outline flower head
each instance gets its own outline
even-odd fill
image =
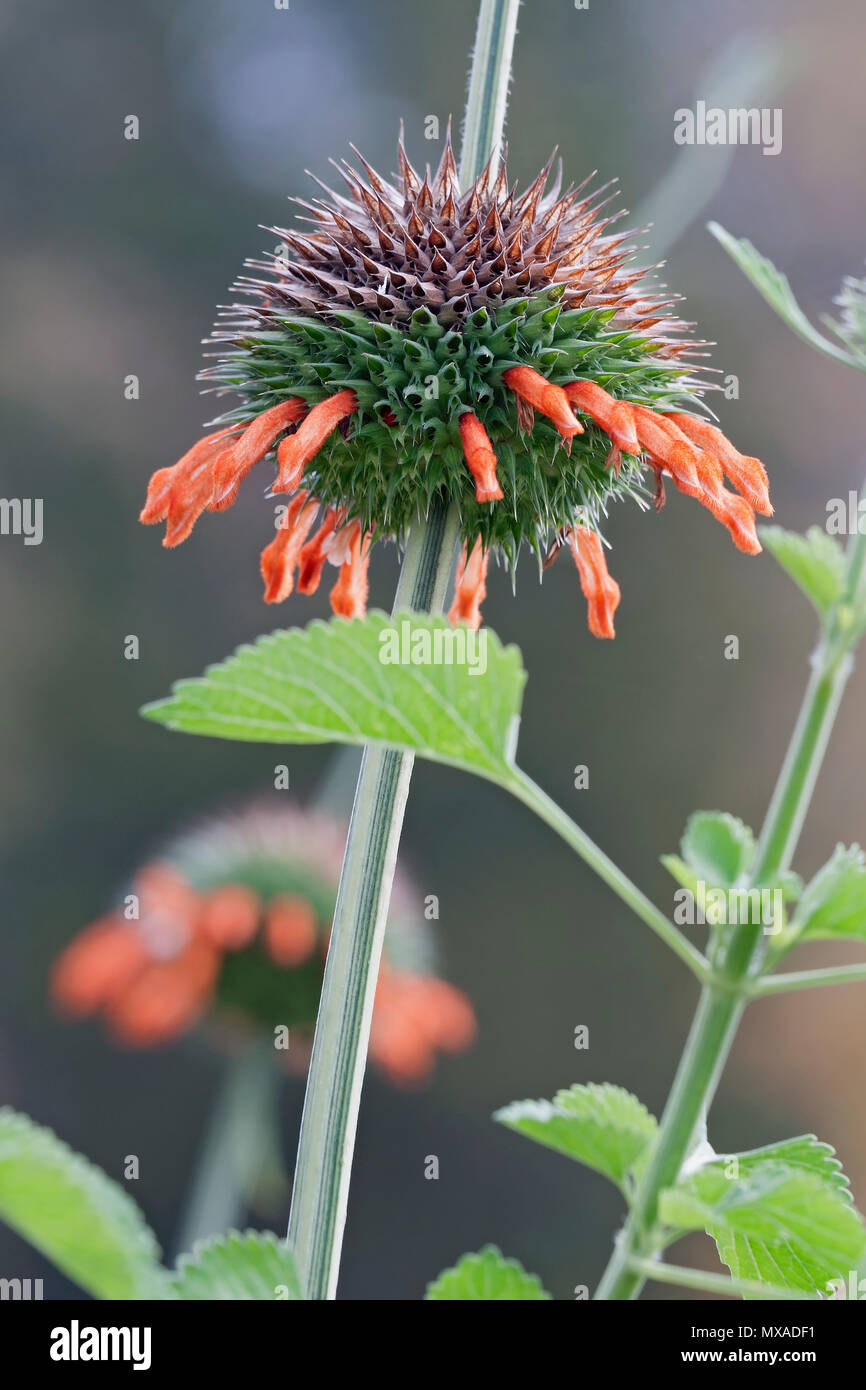
[[[56,1004],[68,1017],[103,1016],[116,1039],[142,1048],[172,1041],[206,1020],[216,1029],[290,1029],[290,1047],[282,1054],[290,1066],[305,1065],[317,1009],[345,835],[329,818],[289,808],[278,811],[256,809],[210,824],[177,840],[137,874],[125,907],[87,927],[65,948],[54,965],[50,991]],[[422,1080],[431,1072],[438,1051],[461,1052],[474,1039],[475,1015],[465,994],[435,974],[434,943],[412,887],[398,874],[376,996],[370,1046],[371,1056],[391,1078],[406,1084]]]
[[[449,135],[436,174],[416,172],[399,143],[395,181],[383,179],[364,159],[340,167],[345,193],[320,185],[324,196],[299,204],[306,230],[271,228],[285,250],[266,261],[251,260],[235,289],[252,301],[226,307],[211,340],[217,361],[201,374],[213,390],[241,399],[172,469],[161,469],[152,478],[141,520],[167,522],[166,546],[184,541],[201,512],[228,507],[253,464],[274,454],[273,493],[290,499],[262,559],[267,602],[314,591],[328,561],[341,569],[331,600],[338,614],[363,613],[369,548],[380,538],[402,539],[437,498],[457,506],[464,544],[464,562],[453,611],[462,620],[481,621],[477,603],[465,599],[466,575],[478,577],[493,550],[512,568],[524,543],[545,563],[569,540],[587,593],[589,554],[581,533],[599,536],[609,501],[625,495],[643,502],[647,469],[654,475],[657,506],[664,501],[663,477],[708,508],[747,554],[759,551],[753,512],[771,512],[766,475],[758,460],[741,454],[700,412],[707,383],[690,362],[706,345],[690,340],[671,299],[636,266],[629,233],[613,229],[620,214],[601,214],[609,201],[581,186],[561,189],[561,171],[550,187],[553,159],[523,192],[509,184],[505,164],[460,190]],[[590,628],[598,635],[613,636],[610,577],[604,619],[592,584]],[[600,542],[592,551],[592,573],[606,574]]]

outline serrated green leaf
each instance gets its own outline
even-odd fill
[[[715,1162],[723,1167],[729,1164],[732,1158],[736,1158],[740,1175],[758,1171],[767,1163],[779,1162],[811,1172],[838,1190],[848,1202],[852,1201],[848,1180],[832,1146],[817,1139],[815,1135],[807,1134],[734,1155],[718,1155]]]
[[[660,1196],[660,1220],[677,1230],[702,1229],[715,1239],[719,1254],[733,1276],[811,1292],[824,1292],[829,1281],[856,1269],[866,1250],[866,1229],[851,1200],[847,1182],[831,1149],[809,1135],[748,1153],[723,1156],[703,1165]]]
[[[712,887],[732,887],[748,867],[754,855],[755,842],[752,832],[741,820],[727,813],[699,811],[693,814],[687,823],[681,843],[682,858],[699,880]]]
[[[781,272],[746,239],[736,239],[716,222],[709,222],[708,228],[763,297],[785,323],[806,342],[829,357],[853,366],[858,365],[852,357],[818,332],[806,316],[796,300],[787,277]]]
[[[763,526],[760,533],[762,542],[815,607],[823,618],[843,595],[845,588],[845,555],[839,543],[818,526],[812,526],[804,535],[776,526]]]
[[[428,1286],[425,1297],[427,1301],[543,1301],[552,1299],[536,1276],[528,1273],[518,1261],[505,1258],[495,1246],[487,1246],[476,1254],[467,1254],[460,1259],[457,1265],[442,1272],[436,1280]]]
[[[191,1252],[180,1257],[177,1268],[171,1279],[173,1297],[183,1301],[300,1301],[302,1296],[292,1251],[271,1232],[249,1231],[243,1233],[233,1231],[196,1244]]]
[[[38,1125],[24,1115],[5,1107],[0,1112],[0,1217],[62,1270],[73,1282],[96,1297],[115,1301],[160,1299],[166,1296],[165,1275],[159,1264],[159,1247],[134,1200],[99,1168],[69,1148],[49,1129]]]
[[[830,859],[805,887],[791,923],[791,931],[799,941],[820,939],[847,938],[866,939],[866,856],[857,844],[847,848],[839,844]]]
[[[232,739],[280,743],[319,743],[382,744],[403,749],[501,781],[509,780],[525,676],[518,648],[504,647],[492,631],[470,634],[463,624],[452,628],[446,618],[372,612],[363,619],[311,623],[308,628],[277,632],[241,648],[223,664],[209,668],[202,678],[180,681],[169,698],[144,707],[143,715],[172,729]],[[402,665],[402,658],[414,654],[430,659]]]
[[[646,1158],[657,1133],[657,1122],[636,1097],[620,1087],[608,1084],[577,1085],[558,1092],[552,1101],[541,1100],[516,1102],[495,1112],[494,1119],[512,1129],[591,1167],[611,1179],[629,1197],[628,1179]]]

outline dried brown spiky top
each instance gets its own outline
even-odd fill
[[[549,189],[555,153],[522,195],[510,184],[504,159],[494,177],[489,165],[465,193],[460,193],[449,129],[438,169],[421,176],[412,165],[400,139],[396,183],[387,181],[355,150],[363,175],[345,160],[336,165],[349,189],[346,197],[317,180],[325,196],[311,201],[293,199],[316,229],[304,234],[280,227],[268,228],[291,250],[294,260],[248,260],[248,269],[267,273],[268,278],[241,276],[236,288],[263,301],[255,316],[261,321],[286,310],[322,317],[335,307],[359,310],[372,318],[399,323],[423,306],[443,325],[456,324],[480,307],[490,308],[556,286],[565,286],[562,308],[614,309],[623,323],[652,337],[658,354],[673,356],[697,345],[672,338],[686,326],[669,312],[674,300],[640,287],[647,270],[634,266],[629,232],[609,232],[624,213],[599,216],[614,195],[603,199],[611,184],[590,193],[584,192],[592,177],[562,191],[561,165]]]

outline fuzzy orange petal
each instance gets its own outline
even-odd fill
[[[472,412],[465,412],[460,416],[459,427],[465,460],[474,480],[476,500],[480,503],[490,502],[503,499],[503,495],[496,473],[497,459],[484,426]]]
[[[755,554],[761,551],[751,507],[745,499],[729,492],[724,486],[722,466],[715,454],[699,447],[688,438],[671,415],[656,415],[642,407],[634,407],[642,443],[652,438],[655,446],[651,451],[657,462],[667,465],[679,490],[696,499],[727,527],[736,546],[745,553]],[[661,429],[667,442],[660,442],[656,432]]]
[[[236,431],[237,427],[233,426],[202,437],[175,465],[157,470],[150,479],[144,508],[138,519],[145,524],[152,524],[165,520],[173,497],[193,485],[201,472],[220,451],[225,448],[226,442]]]
[[[757,512],[763,515],[771,515],[773,511],[769,495],[769,484],[766,470],[759,459],[742,455],[719,429],[703,419],[679,412],[668,412],[665,417],[676,425],[695,444],[713,454],[718,458],[727,476]]]
[[[302,398],[292,397],[261,413],[251,422],[233,445],[221,453],[214,463],[212,494],[209,510],[224,510],[233,504],[242,481],[256,464],[264,457],[280,434],[304,415],[307,405]]]
[[[294,576],[305,540],[314,523],[317,512],[317,505],[307,492],[300,492],[291,501],[271,543],[261,553],[261,571],[265,586],[264,598],[267,603],[283,602],[291,593],[294,583]]]
[[[635,455],[639,453],[640,447],[636,431],[634,417],[629,403],[617,401],[597,383],[590,381],[576,381],[565,385],[564,391],[570,403],[585,412],[606,432],[615,446],[623,452]]]
[[[298,592],[307,595],[315,593],[318,588],[327,558],[327,552],[325,545],[341,520],[343,512],[333,507],[326,514],[314,537],[304,545],[300,552],[297,585]]]
[[[365,613],[369,587],[368,576],[370,548],[361,532],[359,523],[354,522],[355,531],[350,544],[349,557],[341,566],[339,576],[330,594],[331,609],[336,615],[346,618],[364,617]]]
[[[601,541],[597,534],[586,527],[579,527],[570,533],[569,539],[574,559],[578,570],[581,588],[588,605],[588,623],[591,634],[599,638],[614,639],[615,631],[613,618],[621,596],[620,586],[609,575]]]
[[[697,470],[700,451],[666,418],[641,405],[633,404],[632,408],[638,437],[640,444],[658,465],[667,469],[681,490],[691,496],[700,497],[703,490]]]
[[[354,392],[347,389],[337,393],[312,408],[298,427],[297,431],[282,442],[277,454],[278,476],[273,488],[274,492],[292,492],[297,485],[306,466],[341,420],[358,410],[358,402]]]
[[[503,380],[514,392],[531,406],[549,418],[566,440],[570,441],[575,435],[583,433],[583,426],[576,420],[565,391],[560,387],[551,383],[533,368],[522,366],[515,366],[503,372]]]
[[[477,630],[482,622],[481,604],[486,595],[486,579],[489,562],[489,551],[485,551],[479,538],[475,543],[468,559],[465,542],[461,551],[457,572],[454,598],[448,615],[450,623],[466,622],[472,630]]]

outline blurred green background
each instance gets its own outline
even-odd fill
[[[0,539],[4,637],[0,669],[5,809],[0,1093],[121,1177],[123,1155],[140,1155],[136,1195],[168,1247],[221,1063],[194,1043],[144,1055],[115,1050],[96,1027],[58,1025],[44,999],[50,959],[80,926],[103,912],[131,871],[172,831],[209,809],[271,791],[275,750],[173,736],[137,718],[138,706],[263,631],[326,613],[326,595],[264,609],[257,558],[272,525],[270,505],[252,485],[229,515],[206,516],[187,545],[169,554],[136,520],[150,471],[177,459],[212,413],[194,384],[203,338],[243,258],[273,244],[257,226],[289,218],[286,201],[354,141],[376,165],[390,171],[400,117],[414,161],[437,160],[440,143],[424,141],[424,116],[461,113],[475,4],[293,0],[285,12],[268,0],[92,0],[74,7],[50,0],[0,11],[3,198],[3,495],[45,498],[44,544]],[[589,0],[532,0],[522,8],[508,132],[511,176],[527,180],[559,142],[569,178],[620,176],[624,204],[657,224],[645,239],[669,255],[664,276],[715,348],[714,365],[740,378],[740,400],[718,404],[725,431],[769,466],[778,521],[793,528],[823,521],[827,499],[859,485],[865,464],[863,379],[819,358],[776,321],[704,228],[709,216],[754,242],[786,271],[811,314],[827,309],[843,275],[863,273],[866,119],[861,74],[866,12],[852,3],[797,0]],[[488,785],[421,764],[417,767],[403,850],[423,892],[439,894],[444,972],[473,997],[481,1035],[470,1055],[442,1063],[429,1089],[402,1095],[370,1075],[362,1112],[341,1292],[352,1299],[416,1299],[436,1271],[490,1239],[538,1271],[558,1299],[597,1281],[622,1212],[603,1180],[498,1128],[488,1117],[499,1104],[583,1080],[614,1080],[661,1108],[695,1000],[689,976],[539,823]],[[611,569],[624,590],[615,644],[591,639],[576,574],[564,559],[539,584],[527,561],[514,599],[508,577],[493,572],[485,620],[522,649],[530,674],[519,752],[523,764],[662,905],[672,905],[673,884],[658,864],[695,807],[720,807],[759,822],[796,712],[814,633],[809,610],[767,558],[745,559],[708,513],[674,492],[660,517],[621,506],[610,517]],[[837,1146],[862,1207],[866,1202],[866,1018],[860,989],[789,995],[748,1014],[710,1124],[719,1150],[813,1130]],[[838,842],[866,839],[862,671],[850,687],[797,861],[810,874]],[[677,156],[673,111],[700,98],[784,109],[783,150],[695,148],[662,198],[652,196]],[[70,1297],[70,1285],[3,1229],[0,1272],[46,1277],[46,1297]],[[331,753],[288,750],[294,791],[312,797]],[[372,599],[387,607],[397,574],[393,548],[375,552]],[[302,1093],[296,1081],[285,1092],[286,1147],[292,1154]],[[679,239],[676,226],[716,183],[720,187]],[[424,1181],[424,1156],[439,1155],[440,1181]],[[124,660],[124,636],[139,635],[141,660]],[[740,660],[723,659],[725,635],[740,636]],[[590,766],[590,789],[572,789],[577,763]],[[140,117],[140,140],[123,139],[125,115]],[[140,376],[140,400],[124,400],[126,374]],[[590,1050],[573,1049],[576,1025],[589,1025]],[[705,1242],[681,1253],[713,1263]]]

